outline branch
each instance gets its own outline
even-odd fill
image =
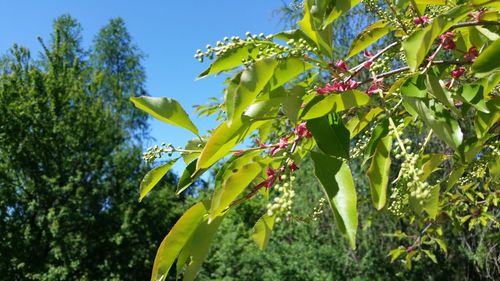
[[[500,21],[490,21],[483,20],[479,21],[474,21],[458,23],[450,27],[449,31],[459,28],[473,26],[479,26],[477,25],[486,26],[491,26],[500,25]]]
[[[460,61],[440,60],[438,61],[434,61],[433,60],[432,65],[465,65],[473,63],[470,61]],[[378,79],[382,78],[389,77],[396,74],[410,70],[409,69],[409,67],[405,66],[407,67],[403,67],[384,73],[374,76]],[[373,81],[373,78],[360,82],[362,83],[359,84],[364,84]]]

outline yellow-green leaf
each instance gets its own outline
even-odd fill
[[[231,175],[226,178],[222,183],[221,187],[216,189],[213,196],[209,219],[210,220],[222,214],[227,207],[237,198],[262,170],[261,166],[255,162],[251,162],[240,167],[231,170]]]
[[[205,70],[199,75],[197,79],[200,79],[213,74],[217,74],[221,72],[231,70],[238,66],[242,65],[242,61],[251,58],[255,58],[259,51],[256,47],[250,44],[245,44],[236,48],[232,48],[228,50],[224,53],[217,57],[215,61]]]
[[[350,135],[351,139],[357,135],[372,121],[381,113],[384,111],[379,107],[377,107],[370,109],[367,113],[363,112],[353,117],[347,122],[346,127],[350,132]]]
[[[476,59],[472,65],[471,69],[475,74],[476,77],[484,77],[494,72],[498,72],[500,65],[500,39],[497,39],[480,54]]]
[[[159,120],[175,126],[181,127],[189,130],[198,136],[198,130],[194,124],[193,124],[185,110],[182,107],[175,99],[160,97],[140,96],[142,97],[132,97],[130,98],[134,105]]]
[[[271,235],[276,215],[270,216],[269,217],[266,213],[258,220],[253,228],[253,232],[252,237],[255,242],[260,250],[264,250],[267,246]]]
[[[361,0],[337,0],[334,7],[326,19],[323,24],[323,28],[325,28],[339,17],[344,13],[352,8],[358,4]]]
[[[320,97],[322,99],[314,104],[307,106],[304,110],[302,118],[304,120],[308,120],[316,118],[321,117],[329,113],[338,112],[348,109],[368,104],[370,101],[370,97],[366,93],[356,90],[351,90],[340,93],[336,93],[328,95],[324,97]]]
[[[357,35],[352,42],[348,53],[348,57],[351,57],[355,55],[364,50],[379,39],[389,33],[391,29],[387,25],[387,21],[380,20],[365,28],[362,32]]]
[[[199,202],[186,211],[176,223],[161,243],[159,247],[154,261],[151,280],[154,281],[162,281],[166,278],[171,267],[175,260],[198,227],[207,211],[203,202]]]
[[[139,201],[143,201],[142,200],[154,187],[168,171],[178,159],[179,158],[176,158],[149,171],[145,176],[141,182],[140,187],[140,192]]]

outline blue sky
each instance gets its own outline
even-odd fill
[[[258,34],[262,32],[266,34],[278,32],[282,26],[273,12],[283,4],[281,0],[264,0],[244,1],[224,0],[142,1],[94,0],[66,1],[60,0],[34,1],[16,0],[14,1],[3,1],[0,22],[0,50],[2,54],[14,43],[27,47],[35,54],[41,50],[36,36],[48,39],[52,28],[52,22],[57,16],[67,13],[78,19],[84,30],[84,45],[89,46],[98,30],[113,17],[123,17],[135,42],[147,56],[144,62],[147,76],[146,88],[150,95],[176,98],[190,114],[196,124],[202,132],[215,126],[213,121],[194,116],[192,104],[205,104],[210,96],[221,96],[223,76],[206,78],[194,82],[195,77],[209,65],[205,61],[202,65],[192,57],[197,49],[204,49],[205,44],[212,44],[226,36],[237,35],[243,37],[246,31]],[[157,143],[170,142],[176,145],[182,145],[193,136],[187,131],[173,127],[155,120],[151,120],[152,135]],[[182,172],[183,165],[179,163],[173,169],[178,173]]]

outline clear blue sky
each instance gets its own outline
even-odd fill
[[[237,35],[243,37],[246,31],[258,34],[262,32],[266,34],[279,32],[281,26],[277,17],[272,12],[282,5],[281,0],[263,0],[245,1],[223,0],[202,1],[198,0],[168,1],[80,0],[67,1],[59,0],[38,1],[15,0],[2,2],[2,15],[0,19],[0,50],[2,54],[14,43],[27,47],[35,54],[41,50],[36,37],[49,38],[53,20],[58,16],[67,13],[79,20],[84,30],[84,45],[89,46],[98,30],[113,17],[123,17],[135,42],[147,56],[144,62],[147,76],[146,88],[150,95],[176,98],[190,114],[197,126],[204,132],[214,126],[213,121],[194,117],[192,105],[206,103],[208,97],[221,95],[223,77],[210,77],[197,81],[193,79],[209,65],[197,61],[192,57],[197,49],[204,49],[205,44],[212,44],[226,36]],[[182,145],[193,136],[187,131],[173,127],[155,120],[151,120],[152,135],[157,143],[170,142],[176,145]],[[175,172],[180,173],[184,166],[178,163],[174,168]]]

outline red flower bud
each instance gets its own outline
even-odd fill
[[[335,66],[345,71],[348,71],[348,67],[345,61],[341,60],[340,60],[336,62]]]
[[[424,15],[420,17],[414,17],[413,20],[416,25],[422,25],[429,22],[429,19],[427,15]]]
[[[293,172],[294,172],[299,169],[298,168],[298,167],[295,162],[292,161],[289,165],[290,170]]]
[[[471,47],[465,55],[464,53],[464,59],[468,61],[473,61],[479,55],[478,51],[475,47]]]
[[[451,71],[451,75],[454,79],[458,79],[465,73],[465,69],[464,67],[461,67],[457,68],[455,70]]]
[[[447,32],[445,33],[440,35],[439,38],[440,38],[442,47],[447,50],[454,49],[455,49],[456,46],[453,40],[454,38],[454,34],[451,32]]]

